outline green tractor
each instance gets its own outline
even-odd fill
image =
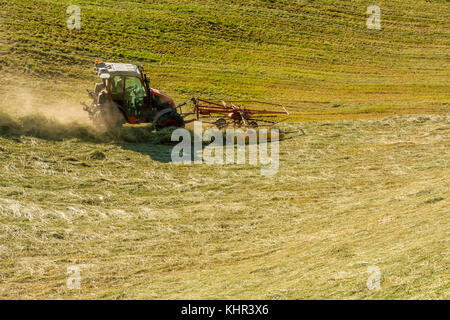
[[[95,85],[94,92],[87,90],[92,100],[90,105],[83,103],[84,110],[88,112],[90,118],[96,127],[108,129],[119,127],[126,123],[133,124],[152,123],[156,130],[160,130],[167,127],[184,127],[185,123],[183,117],[176,111],[180,106],[176,106],[173,99],[157,90],[150,87],[149,80],[145,74],[142,66],[136,66],[131,64],[117,63],[108,63],[95,61],[95,70],[101,81]]]

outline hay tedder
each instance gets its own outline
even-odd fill
[[[176,106],[173,99],[157,90],[150,87],[149,80],[145,74],[143,67],[130,64],[95,62],[95,70],[102,82],[95,85],[94,91],[87,91],[92,99],[90,104],[82,103],[90,118],[95,126],[109,129],[114,128],[126,123],[133,124],[152,123],[157,131],[167,127],[183,127],[187,122],[200,121],[214,125],[221,130],[229,126],[238,127],[248,127],[255,128],[261,126],[271,126],[284,120],[278,119],[283,115],[288,117],[289,113],[283,105],[257,101],[211,101],[198,98],[194,98]],[[189,112],[183,113],[182,108],[190,103],[194,105]]]

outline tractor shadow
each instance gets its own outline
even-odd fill
[[[174,162],[172,159],[172,152],[175,146],[175,145],[160,144],[144,143],[121,143],[116,145],[120,146],[124,150],[136,152],[150,157],[154,161],[162,163],[170,163]],[[194,146],[192,143],[190,154],[190,159],[193,163],[194,159]],[[202,148],[201,154],[203,154],[203,149],[208,145],[203,145]]]
[[[119,138],[115,144],[124,150],[128,150],[148,156],[153,160],[163,163],[168,163],[172,162],[172,150],[178,142],[173,142],[171,139],[173,131],[177,128],[166,128],[159,131],[154,131],[151,126],[146,126],[142,127],[123,127],[120,131],[115,133],[115,136]]]
[[[171,157],[174,146],[172,145],[151,144],[147,143],[120,143],[119,145],[122,149],[131,151],[139,153],[150,157],[152,160],[163,163],[168,163],[172,162],[172,157]]]
[[[144,141],[133,141],[116,143],[116,145],[120,147],[124,150],[127,150],[135,152],[148,156],[153,160],[163,163],[169,163],[174,162],[172,158],[172,152],[175,146],[179,142],[170,142],[171,130],[155,132],[148,133],[145,137]],[[306,135],[305,131],[301,130],[299,131],[287,131],[283,132],[283,137],[278,140],[283,141]],[[194,162],[194,145],[191,141],[190,160]],[[203,143],[202,146],[201,154],[203,154],[203,150],[208,146],[208,143]],[[226,148],[226,142],[224,138],[223,147]],[[140,135],[133,134],[133,139]],[[250,143],[246,143],[247,147]],[[132,130],[129,127],[128,130]]]

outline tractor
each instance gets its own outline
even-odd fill
[[[92,100],[91,104],[82,103],[85,111],[89,112],[89,117],[97,128],[112,129],[121,126],[126,123],[133,124],[152,123],[155,129],[158,130],[169,127],[184,127],[185,123],[183,118],[177,110],[178,108],[172,98],[155,89],[150,87],[150,82],[144,71],[143,67],[130,64],[118,63],[108,63],[96,61],[94,70],[101,81],[96,84],[93,92],[87,90]]]

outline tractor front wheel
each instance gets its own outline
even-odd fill
[[[179,127],[184,127],[184,123],[185,124],[183,119],[176,111],[172,111],[165,114],[158,118],[155,124],[155,129],[158,131],[168,127],[176,127],[181,128]]]

